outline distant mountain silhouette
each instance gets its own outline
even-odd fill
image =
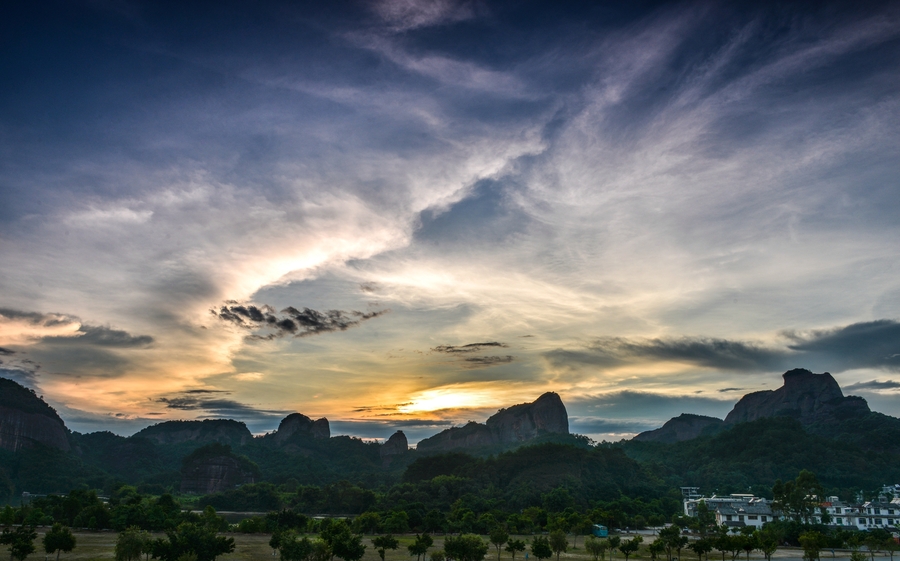
[[[724,426],[724,421],[717,418],[685,413],[668,421],[659,429],[643,432],[635,436],[632,440],[641,441],[673,443],[696,438],[703,434],[709,434],[718,430]]]
[[[483,424],[471,422],[464,426],[447,429],[418,443],[417,450],[421,452],[443,452],[521,443],[549,434],[569,434],[568,415],[565,407],[559,395],[551,391],[542,395],[532,403],[521,404],[500,410]]]
[[[71,450],[70,434],[63,421],[54,410],[32,391],[11,380],[0,378],[0,449],[15,451],[25,448],[31,448],[38,444],[65,451]]]
[[[865,399],[855,396],[844,396],[842,390],[830,373],[816,374],[808,370],[798,368],[783,373],[784,384],[781,388],[750,393],[742,397],[723,421],[715,418],[684,414],[665,423],[661,428],[641,433],[633,437],[634,441],[671,443],[694,439],[705,434],[713,434],[726,427],[768,418],[785,417],[796,420],[809,431],[818,434],[855,440],[858,444],[870,449],[892,449],[887,434],[900,436],[900,420],[871,411]],[[900,440],[895,445],[900,451]]]

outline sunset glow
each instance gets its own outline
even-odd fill
[[[782,6],[770,3],[544,3],[395,0],[335,3],[239,3],[210,8],[190,1],[173,8],[139,1],[20,3],[5,20],[0,111],[0,374],[36,390],[79,432],[106,430],[127,435],[165,419],[234,418],[258,434],[273,430],[292,411],[329,419],[353,436],[382,439],[402,428],[412,444],[446,425],[482,420],[498,409],[558,391],[569,411],[572,431],[603,439],[642,432],[683,411],[723,417],[740,394],[779,386],[781,373],[796,366],[829,373],[879,412],[900,415],[900,41],[900,13],[894,4]]]

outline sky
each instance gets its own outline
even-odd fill
[[[847,394],[864,396],[874,410],[900,417],[900,6],[895,2],[492,2],[443,0],[200,2],[52,0],[3,3],[0,19],[0,374],[36,389],[77,432],[106,430],[125,435],[168,419],[234,418],[263,434],[292,411],[329,419],[333,433],[382,440],[400,428],[412,442],[468,420],[482,421],[498,409],[556,391],[568,406],[571,431],[599,440],[620,440],[685,412],[724,417],[742,394],[780,387],[782,372],[797,367],[832,373]]]

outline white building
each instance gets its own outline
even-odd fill
[[[821,512],[816,512],[811,518],[811,522],[849,529],[868,530],[878,528],[882,528],[896,533],[900,527],[900,497],[888,500],[884,495],[877,500],[856,504],[844,503],[835,496],[830,496],[819,505],[828,515],[824,523]],[[684,499],[684,512],[686,516],[696,517],[699,503],[704,501],[709,510],[715,513],[717,524],[732,527],[761,527],[766,523],[780,518],[782,513],[773,511],[772,506],[766,499],[747,494],[733,494],[728,496]]]

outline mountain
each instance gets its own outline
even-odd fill
[[[551,392],[541,395],[535,402],[516,405],[506,409],[501,409],[483,424],[471,422],[462,427],[450,428],[419,442],[416,449],[420,452],[430,453],[523,443],[548,434],[569,434],[567,411],[559,395]]]
[[[258,466],[246,458],[232,453],[230,446],[216,443],[199,448],[184,458],[181,473],[180,491],[183,493],[208,494],[220,492],[235,488],[244,484],[253,483],[259,479],[259,470]]]
[[[750,393],[742,397],[723,421],[715,418],[689,414],[683,414],[668,421],[661,428],[641,433],[633,437],[634,441],[671,443],[694,439],[704,434],[713,434],[725,427],[773,417],[787,417],[798,420],[801,425],[814,432],[833,436],[840,426],[842,434],[852,439],[854,434],[867,431],[873,434],[863,435],[865,440],[872,441],[876,431],[885,440],[900,431],[900,420],[871,412],[864,398],[853,396],[844,396],[842,390],[830,373],[816,374],[808,370],[798,368],[786,372],[782,375],[784,382],[781,388]],[[865,419],[868,423],[866,431],[861,431],[857,425]]]
[[[300,413],[293,413],[284,418],[280,423],[278,428],[275,433],[266,436],[278,444],[283,444],[296,435],[298,435],[320,439],[326,439],[330,438],[330,426],[327,418],[322,418],[314,421],[307,416]]]
[[[167,421],[152,425],[136,433],[134,437],[147,439],[159,444],[170,444],[193,443],[200,445],[216,442],[233,446],[239,446],[249,443],[253,438],[252,434],[244,423],[227,419],[207,419],[205,420],[185,420]]]
[[[852,396],[845,398],[839,386],[830,373],[815,374],[805,369],[793,369],[783,374],[784,385],[776,390],[767,390],[744,395],[725,419],[725,423],[729,425],[772,417],[789,417],[797,419],[805,426],[813,425],[834,424],[847,419],[863,417],[871,412],[864,398]]]
[[[712,434],[723,427],[724,421],[717,418],[685,413],[666,422],[661,428],[643,432],[635,436],[633,440],[638,441],[671,443],[693,439],[705,434]]]
[[[69,431],[54,409],[47,404],[32,391],[11,380],[0,378],[0,448],[12,451],[33,447],[38,444],[68,452],[71,448]]]

